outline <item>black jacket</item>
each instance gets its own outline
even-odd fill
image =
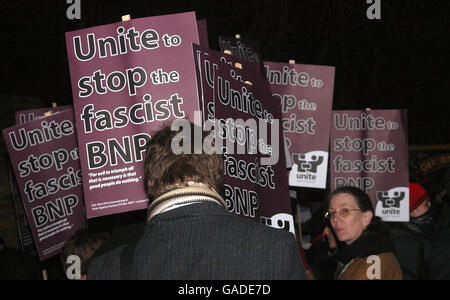
[[[395,242],[395,250],[405,278],[407,280],[450,279],[450,211],[448,207],[433,204],[431,208],[427,213],[420,217],[411,219],[410,223],[391,223],[391,234]]]
[[[130,279],[139,279],[150,280],[154,279],[171,280],[252,280],[307,279],[297,244],[293,235],[286,231],[270,228],[264,225],[250,221],[230,213],[225,208],[213,203],[205,203],[186,206],[155,216],[147,225],[143,236],[135,246],[130,271]],[[120,273],[121,267],[120,261],[124,247],[120,247],[93,260],[90,266],[87,278],[91,280],[111,279],[116,280],[121,279]]]
[[[434,213],[431,233],[426,235],[424,241],[424,256],[426,265],[429,272],[429,279],[434,280],[450,280],[450,208],[445,205],[436,208],[435,213]]]

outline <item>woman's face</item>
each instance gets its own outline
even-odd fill
[[[360,237],[362,233],[371,222],[373,215],[371,211],[363,212],[358,207],[356,199],[350,194],[344,193],[340,193],[331,198],[328,210],[330,214],[330,222],[335,232],[337,237],[340,241],[350,245]]]

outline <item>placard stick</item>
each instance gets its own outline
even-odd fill
[[[56,108],[57,107],[57,103],[55,102],[53,102],[52,105],[53,108]]]
[[[299,203],[296,203],[297,213],[297,222],[299,234],[299,238],[300,244],[303,239],[302,234],[301,215],[300,211],[300,207]]]
[[[44,270],[46,269],[42,270],[42,274],[43,278],[44,281],[48,281],[48,275],[46,270]]]
[[[127,14],[129,15],[126,15],[122,16],[122,22],[130,21],[131,19],[131,15]]]

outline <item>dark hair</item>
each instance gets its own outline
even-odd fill
[[[330,194],[328,198],[327,205],[329,206],[331,199],[335,196],[339,194],[349,194],[353,196],[359,209],[363,212],[372,211],[370,212],[374,213],[374,210],[370,198],[365,192],[358,188],[349,186],[345,186],[337,189]]]
[[[87,275],[88,268],[90,264],[92,258],[95,252],[102,244],[102,243],[108,239],[110,235],[107,233],[91,233],[85,229],[81,229],[68,241],[66,243],[62,249],[61,255],[61,259],[65,273],[70,266],[67,263],[67,258],[70,256],[75,255],[79,257],[81,261],[81,275]]]
[[[191,123],[189,123],[191,127],[190,136],[183,136],[177,144],[183,147],[185,142],[190,143],[191,148],[191,153],[187,153],[175,154],[172,150],[172,141],[182,130],[173,131],[170,126],[166,126],[155,135],[148,143],[145,164],[145,181],[151,185],[147,187],[147,192],[150,202],[158,196],[178,185],[182,185],[189,181],[200,182],[208,185],[213,188],[220,194],[223,187],[224,166],[222,154],[207,154],[203,152],[203,143],[209,134],[205,132]],[[201,145],[195,145],[195,139],[194,135],[199,129],[202,133]],[[200,152],[202,154],[194,154]],[[197,148],[202,147],[202,149]]]
[[[373,215],[372,219],[370,223],[366,228],[365,232],[379,232],[388,236],[389,232],[388,227],[384,224],[382,222],[381,218],[376,216],[374,210],[371,199],[365,192],[358,188],[349,186],[345,186],[337,189],[330,194],[327,201],[327,207],[329,207],[330,202],[333,197],[339,194],[348,194],[352,195],[355,200],[358,207],[362,212],[370,211]]]

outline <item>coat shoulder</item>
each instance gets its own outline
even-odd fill
[[[339,279],[344,280],[376,280],[374,279],[383,280],[402,280],[403,278],[401,268],[395,255],[391,252],[383,253],[363,258],[357,258],[351,261],[346,267],[345,271],[340,275]]]

